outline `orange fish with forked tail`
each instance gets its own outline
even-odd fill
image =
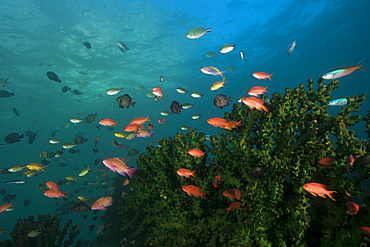
[[[229,197],[230,199],[235,198],[238,200],[240,200],[241,196],[241,191],[237,189],[233,188],[234,189],[230,189],[223,192],[223,195]]]
[[[221,181],[221,173],[220,175],[216,175],[214,181],[214,187],[217,188]]]
[[[261,110],[262,112],[262,109],[267,112],[268,112],[267,108],[264,105],[264,101],[260,99],[256,98],[252,96],[251,97],[247,97],[242,100],[242,104],[243,103],[248,106],[252,109],[256,108],[257,110]]]
[[[145,117],[147,118],[143,117],[138,117],[134,119],[129,123],[132,124],[140,124],[138,125],[145,123],[146,121],[150,121],[149,118],[149,116]]]
[[[319,196],[323,198],[326,198],[326,196],[330,197],[331,199],[335,201],[336,200],[332,197],[334,192],[335,193],[337,192],[335,191],[329,191],[328,187],[322,184],[313,182],[312,183],[308,183],[304,185],[303,184],[303,189],[315,196]]]
[[[6,203],[8,204],[5,204],[1,206],[0,207],[0,213],[5,211],[12,206],[11,203]]]
[[[69,198],[65,195],[69,192],[62,192],[58,190],[54,190],[50,189],[46,191],[45,190],[44,195],[50,198],[60,198],[62,197]]]
[[[253,76],[258,79],[260,80],[263,79],[270,79],[272,81],[271,77],[273,73],[269,74],[268,74],[264,72],[256,72],[252,74],[254,75]]]
[[[104,126],[110,126],[115,125],[113,126],[117,127],[116,125],[118,122],[119,121],[115,122],[113,120],[106,118],[101,120],[100,119],[99,124],[100,124]]]
[[[188,151],[189,154],[195,157],[203,157],[205,153],[206,152],[201,151],[203,150],[197,149],[192,149]]]
[[[182,168],[178,170],[177,173],[179,176],[183,177],[190,178],[190,176],[196,177],[194,176],[195,170],[192,172],[191,170],[183,168]]]
[[[266,91],[267,87],[258,86],[254,86],[256,87],[251,88],[248,93],[248,94],[252,96],[256,96],[263,95],[263,94],[268,91]]]
[[[200,188],[197,187],[193,185],[185,185],[187,186],[183,186],[182,189],[183,190],[190,196],[193,195],[198,198],[199,198],[200,195],[203,199],[205,199],[206,193],[202,193]]]

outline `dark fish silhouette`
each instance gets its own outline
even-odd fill
[[[17,109],[15,108],[13,108],[13,112],[18,116],[20,116]]]
[[[269,174],[269,171],[267,167],[265,166],[257,166],[252,169],[251,174],[252,176],[261,180],[262,180],[263,177]]]
[[[60,83],[61,81],[58,77],[54,72],[49,71],[47,72],[46,73],[46,74],[49,79]]]
[[[12,133],[8,134],[5,138],[5,142],[6,142],[10,144],[17,142],[20,142],[24,137],[23,133],[22,135],[20,135],[17,133]]]
[[[94,122],[94,120],[97,115],[97,113],[93,114],[89,114],[85,119],[86,123],[91,123],[93,120]]]
[[[365,155],[358,158],[354,161],[353,165],[356,166],[368,166],[370,163],[370,154],[365,154]]]
[[[91,50],[91,44],[88,42],[84,42],[83,45],[89,50]]]
[[[32,202],[29,200],[24,200],[23,205],[23,206],[27,206]]]
[[[65,86],[62,88],[62,92],[65,93],[71,90],[71,88],[67,86]]]
[[[55,137],[57,130],[53,130],[55,131],[51,132],[51,136],[54,137]]]
[[[123,107],[129,108],[130,104],[131,106],[132,104],[133,108],[136,102],[132,102],[132,98],[127,94],[125,94],[121,96],[116,99],[117,102],[120,108],[125,108]]]
[[[77,95],[81,95],[82,93],[79,91],[75,89],[75,90],[72,91],[73,93]]]
[[[15,200],[16,196],[14,193],[14,195],[8,194],[3,198],[3,201],[9,202],[10,201],[14,198]]]
[[[6,194],[6,190],[4,189],[0,189],[0,195],[4,196]]]
[[[226,106],[230,104],[227,102],[231,101],[231,97],[230,95],[227,99],[227,96],[222,94],[220,94],[216,96],[214,100],[214,104],[217,108],[218,107],[222,109],[225,105]]]
[[[178,114],[181,112],[182,106],[183,105],[180,105],[177,101],[173,101],[170,106],[170,109],[173,113]]]
[[[0,97],[2,98],[14,96],[14,92],[10,93],[8,91],[4,90],[0,90]]]
[[[117,44],[117,46],[122,53],[127,53],[125,52],[131,50],[127,47],[128,46],[121,41],[118,41]]]
[[[35,139],[37,134],[32,132],[31,130],[27,131],[26,130],[25,134],[28,138],[29,136],[29,144],[32,144],[33,143]]]

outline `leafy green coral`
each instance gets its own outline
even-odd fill
[[[30,216],[26,219],[19,219],[14,227],[13,231],[10,234],[11,241],[7,240],[0,242],[0,246],[7,247],[19,247],[38,246],[42,247],[49,246],[56,246],[61,247],[74,246],[78,247],[81,243],[81,240],[78,240],[74,245],[74,240],[79,233],[76,226],[71,227],[72,221],[70,220],[65,224],[62,230],[59,229],[61,219],[56,216],[52,217],[49,213],[48,215],[39,215],[37,221],[34,221],[33,216]],[[28,237],[28,234],[34,230],[40,232],[38,236],[34,237]]]
[[[117,243],[122,239],[136,240],[136,245],[172,246],[365,246],[370,239],[360,231],[361,226],[370,226],[369,209],[363,205],[356,216],[348,216],[345,204],[350,198],[346,195],[345,190],[353,196],[363,196],[365,202],[369,202],[369,194],[361,192],[361,182],[368,177],[369,167],[356,166],[352,167],[346,165],[346,158],[352,154],[357,158],[367,153],[370,148],[368,140],[360,142],[349,128],[359,122],[361,116],[354,114],[360,107],[366,95],[361,95],[348,103],[335,117],[326,110],[331,92],[339,86],[336,80],[325,86],[321,77],[315,90],[313,81],[309,78],[307,90],[302,83],[296,89],[286,88],[284,95],[273,94],[267,106],[268,112],[253,110],[244,105],[234,104],[232,112],[224,114],[227,120],[241,121],[241,126],[236,129],[219,132],[220,136],[211,138],[210,147],[206,145],[205,135],[190,129],[187,134],[177,133],[174,138],[162,139],[159,143],[162,148],[147,147],[147,154],[141,154],[136,161],[139,167],[134,180],[130,185],[131,190],[115,206],[113,224],[119,230],[108,233]],[[323,183],[336,192],[336,201],[326,198],[315,197],[303,190],[302,186],[309,182]],[[241,207],[229,213],[225,210],[232,201],[223,195],[223,191],[233,188],[241,190]],[[207,192],[206,199],[190,197],[181,190],[182,186],[191,184]],[[198,148],[213,156],[211,164],[206,165],[206,157],[200,158],[190,156],[187,151],[194,148]],[[271,173],[262,179],[251,177],[251,170],[257,166],[267,166]],[[196,170],[196,177],[188,179],[177,176],[176,171],[181,168]],[[330,168],[318,164],[318,160],[327,156],[335,157],[334,163]],[[222,181],[217,189],[213,184],[215,176],[221,174]],[[368,134],[369,132],[370,112],[365,119]],[[224,148],[232,143],[233,149]],[[261,97],[266,101],[266,96]]]

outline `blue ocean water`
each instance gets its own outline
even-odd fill
[[[232,104],[221,109],[213,106],[213,99],[218,93],[230,96],[234,104],[254,86],[267,86],[268,96],[275,92],[284,93],[286,87],[294,88],[311,77],[314,81],[328,71],[338,67],[357,65],[365,57],[363,67],[370,69],[370,40],[368,22],[369,1],[206,1],[58,1],[17,0],[13,1],[2,1],[0,19],[1,40],[0,45],[0,78],[10,80],[0,89],[15,93],[13,97],[0,98],[0,118],[2,124],[0,142],[1,167],[8,168],[16,164],[40,163],[39,151],[55,152],[62,149],[61,144],[53,145],[48,142],[53,131],[57,130],[55,138],[72,143],[76,133],[81,131],[89,141],[78,146],[80,153],[72,154],[67,151],[63,156],[68,164],[64,167],[59,166],[60,159],[52,159],[45,172],[33,178],[19,177],[17,173],[0,175],[1,188],[6,190],[7,194],[16,194],[13,211],[1,213],[0,228],[6,228],[11,231],[17,219],[40,214],[55,213],[55,199],[46,198],[36,186],[50,180],[64,180],[66,176],[76,176],[88,164],[93,170],[74,185],[62,185],[60,190],[73,192],[86,181],[96,181],[96,174],[101,164],[93,166],[94,160],[127,155],[127,150],[116,149],[112,144],[113,133],[122,130],[133,118],[149,116],[155,131],[153,139],[136,138],[129,141],[116,138],[121,143],[143,152],[148,144],[155,140],[170,136],[180,131],[180,126],[188,126],[206,134],[217,135],[219,130],[205,122],[210,117],[223,117],[223,112],[232,110]],[[368,71],[356,70],[352,74],[338,79],[340,87],[332,93],[334,97],[352,96],[369,92]],[[210,92],[210,86],[221,78],[202,73],[200,69],[205,66],[212,66],[224,70],[229,66],[235,67],[235,72],[225,72],[226,83],[223,88]],[[117,95],[109,96],[105,92],[112,87],[124,88],[124,93],[129,94],[136,103],[135,107],[120,109],[116,102]],[[195,107],[167,117],[163,125],[157,123],[161,111],[168,110],[173,99],[181,104],[190,103]],[[99,222],[92,222],[92,214],[88,220],[83,220],[80,214],[63,215],[65,220],[72,219],[74,224],[85,224],[78,238],[93,240],[96,236],[95,232],[87,233],[86,225]],[[36,140],[31,144],[26,140],[12,144],[5,143],[4,138],[11,132],[22,134],[29,130],[37,134]],[[186,33],[195,27],[205,27],[213,30],[199,39],[190,40],[185,37]],[[77,116],[83,118],[92,113],[98,113],[94,123],[71,124],[68,128],[63,127],[70,119]],[[109,118],[119,122],[116,130],[108,131],[106,127],[96,128],[99,119]],[[157,101],[145,95],[158,85],[163,91],[163,100]],[[103,197],[107,191],[94,186],[88,186],[88,190],[92,190],[87,197]],[[179,87],[203,94],[204,98],[196,99],[187,94],[180,94],[175,90]],[[272,80],[258,80],[251,75],[258,71],[273,73]],[[235,44],[235,50],[225,54],[218,53],[222,46],[228,43]],[[297,45],[289,60],[285,48],[293,40],[297,40]],[[366,139],[364,123],[355,127],[357,137]],[[24,179],[27,184],[3,185],[3,180]],[[46,71],[53,71],[59,76],[61,83],[48,80]],[[131,49],[123,54],[116,46],[117,40],[125,43]],[[64,86],[80,91],[81,95],[61,91]],[[100,136],[97,153],[92,152],[95,136]],[[358,114],[366,115],[370,107],[365,102]],[[340,107],[330,107],[331,114],[339,113]],[[205,56],[206,52],[215,52],[216,56],[210,58]],[[82,43],[87,41],[93,46],[90,51]],[[32,201],[29,206],[24,207],[22,202],[27,199]],[[194,120],[190,117],[194,114],[202,114],[201,118]],[[243,51],[246,61],[240,60],[239,51]],[[146,90],[138,91],[136,85],[143,85]],[[0,240],[9,238],[9,234],[1,234]],[[94,101],[94,95],[100,95],[101,99]],[[129,166],[135,166],[135,161],[131,159]],[[17,109],[20,116],[15,115],[13,108]],[[76,195],[69,200],[78,200]]]

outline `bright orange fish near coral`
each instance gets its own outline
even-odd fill
[[[159,87],[155,87],[152,89],[152,93],[156,96],[158,100],[161,100],[163,97],[163,92],[161,88]]]
[[[223,192],[223,195],[230,198],[230,199],[235,198],[238,200],[240,200],[241,196],[241,191],[237,189],[233,188],[234,189],[230,189]]]
[[[203,150],[197,149],[192,149],[188,151],[189,154],[195,157],[203,157],[205,153],[206,152],[201,151]]]
[[[195,170],[192,172],[191,170],[183,168],[182,168],[178,170],[177,173],[179,176],[183,177],[190,178],[190,176],[191,176],[195,177],[194,172],[195,174]]]
[[[214,187],[217,188],[221,181],[221,173],[220,175],[216,175],[214,181]]]
[[[359,209],[359,208],[358,204],[357,204],[353,202],[348,201],[346,204],[347,208],[347,214],[353,215],[357,214],[357,213]]]
[[[242,104],[243,103],[248,106],[252,109],[256,108],[257,110],[261,110],[262,112],[262,109],[267,112],[268,112],[267,108],[264,105],[264,101],[260,99],[256,98],[252,96],[251,97],[247,97],[242,100]]]
[[[197,187],[193,185],[185,185],[187,186],[183,186],[182,189],[183,190],[190,196],[193,195],[198,198],[200,197],[198,196],[200,196],[205,199],[206,193],[202,193],[200,188]]]
[[[252,96],[256,96],[263,95],[266,91],[267,93],[267,87],[258,86],[254,86],[256,87],[251,88],[248,93],[248,94]]]
[[[337,192],[335,191],[329,191],[328,187],[323,184],[319,183],[312,182],[304,185],[303,184],[303,189],[315,196],[319,196],[323,198],[327,198],[325,197],[327,196],[333,200],[335,201],[336,200],[332,197],[334,192],[335,193]]]
[[[229,212],[230,212],[240,207],[241,203],[236,201],[237,202],[233,202],[228,206],[230,207],[224,210],[227,210]]]
[[[0,213],[5,211],[11,207],[12,206],[11,203],[6,203],[8,204],[5,204],[1,206],[0,207]]]

